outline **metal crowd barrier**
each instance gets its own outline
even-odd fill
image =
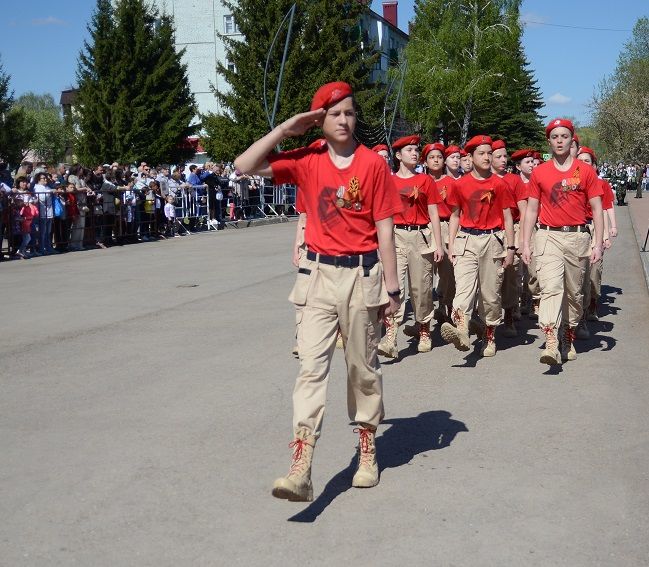
[[[165,197],[136,188],[118,187],[100,191],[86,190],[73,192],[80,214],[72,219],[68,214],[70,207],[65,192],[32,193],[0,193],[0,248],[11,255],[17,253],[23,239],[23,230],[19,216],[24,197],[28,195],[38,209],[39,216],[33,219],[30,232],[30,250],[47,251],[54,249],[58,251],[138,242],[176,235],[187,235],[197,231],[237,226],[239,220],[296,215],[296,187],[291,185],[272,185],[267,179],[256,191],[237,191],[236,187],[224,192],[222,199],[215,199],[216,191],[210,191],[207,185],[182,187],[174,193],[175,221],[169,224],[164,214]],[[56,207],[54,199],[61,199]]]

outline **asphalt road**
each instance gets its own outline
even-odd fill
[[[346,417],[344,365],[341,352],[336,352],[324,431],[315,453],[313,478],[316,500],[306,505],[271,498],[271,481],[288,470],[291,451],[291,392],[298,365],[292,357],[294,311],[286,299],[294,278],[290,255],[294,223],[1,264],[3,341],[0,345],[0,564],[8,566],[75,565],[91,566],[274,565],[609,566],[649,566],[649,406],[648,361],[649,299],[627,209],[618,210],[620,235],[605,261],[603,317],[592,340],[578,344],[579,359],[554,372],[539,364],[540,332],[526,321],[519,340],[498,339],[500,350],[493,360],[457,352],[435,333],[433,352],[419,355],[400,335],[401,360],[384,364],[386,419],[377,442],[382,473],[380,486],[366,490],[350,489],[356,438]]]

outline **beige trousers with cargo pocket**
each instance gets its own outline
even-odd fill
[[[353,268],[337,267],[309,260],[305,256],[301,261],[296,283],[289,298],[298,308],[300,320],[297,333],[300,367],[293,394],[293,431],[305,428],[316,437],[320,436],[325,406],[330,367],[335,347],[337,331],[340,327],[345,347],[344,352],[347,369],[347,397],[349,419],[357,423],[377,427],[384,416],[382,378],[377,349],[380,335],[379,308],[388,303],[387,292],[384,288],[381,262],[377,262],[372,268],[357,267]]]

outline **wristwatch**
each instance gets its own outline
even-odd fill
[[[400,295],[400,290],[395,290],[397,291],[388,291],[387,293],[389,297],[399,297]]]
[[[515,246],[507,246],[507,250],[509,250],[516,251],[517,247]]]

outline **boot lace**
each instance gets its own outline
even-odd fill
[[[430,337],[430,329],[428,324],[421,324],[419,328],[419,334],[421,339],[429,339]]]
[[[388,317],[384,319],[384,324],[386,331],[386,336],[389,341],[393,341],[396,335],[396,328],[395,321],[393,317]]]
[[[361,465],[367,465],[372,464],[374,456],[373,446],[374,448],[374,431],[366,428],[356,428],[352,431],[359,434],[359,450],[360,448],[359,460]]]
[[[487,342],[492,342],[494,341],[495,327],[491,326],[487,326],[485,330],[485,338]]]
[[[546,340],[546,348],[550,350],[556,350],[558,343],[557,336],[556,338],[554,326],[543,326],[541,329],[545,336]]]
[[[303,453],[305,446],[310,446],[305,439],[297,438],[289,444],[289,448],[295,449],[294,450],[289,474],[297,473],[301,473],[303,470],[307,459],[303,459]]]
[[[463,311],[462,311],[458,308],[459,309],[454,309],[452,312],[452,319],[456,326],[460,326],[464,327],[465,325],[465,316]]]
[[[574,342],[576,334],[574,329],[570,327],[565,327],[564,332],[564,340],[566,341],[567,345],[568,346],[569,346]]]

